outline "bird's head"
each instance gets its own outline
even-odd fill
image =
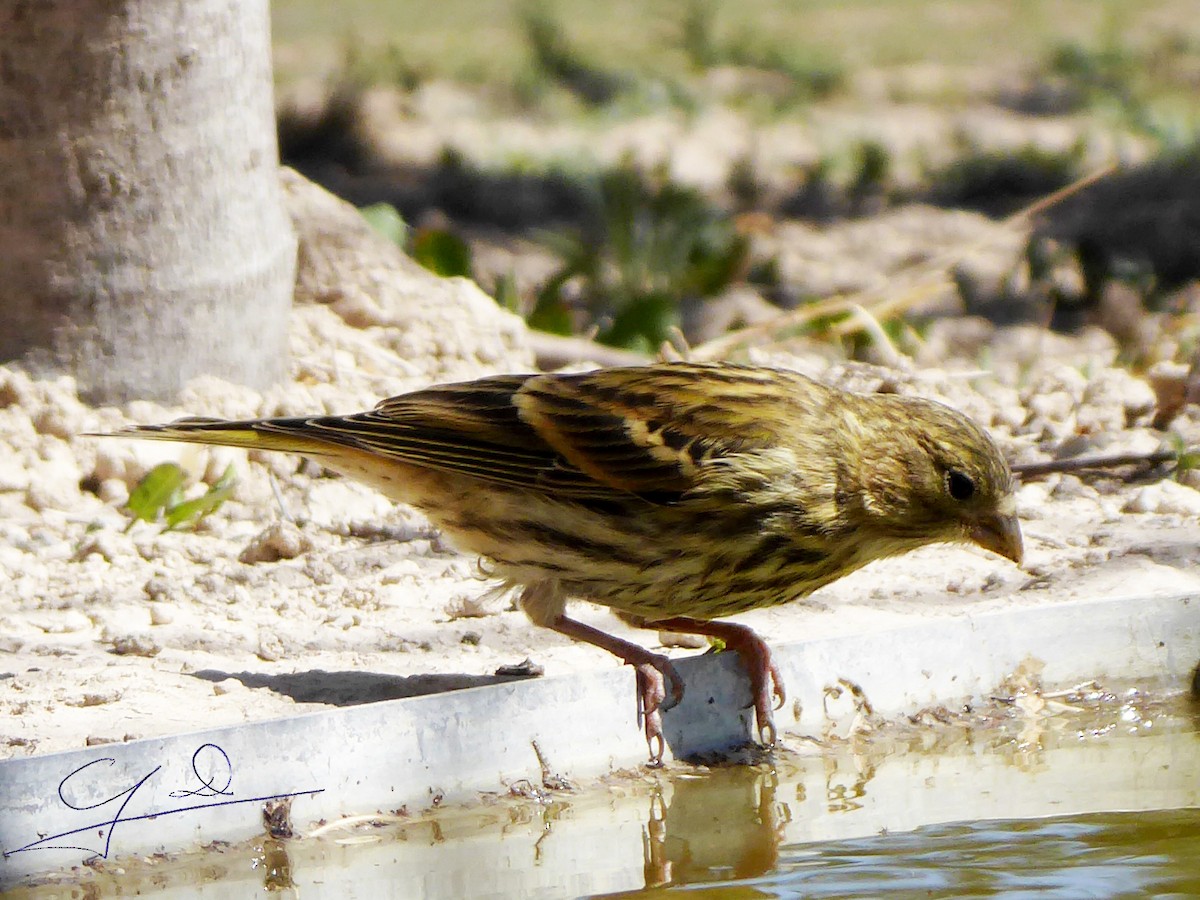
[[[875,529],[903,546],[943,541],[973,543],[1020,564],[1023,558],[1023,542],[1016,511],[1014,478],[999,448],[983,430],[963,414],[935,402],[895,395],[878,395],[864,399],[876,407],[876,415],[854,416],[860,422],[870,423],[860,429],[862,469],[856,474],[863,509]]]

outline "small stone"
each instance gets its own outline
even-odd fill
[[[165,604],[178,605],[186,601],[187,596],[182,586],[174,579],[164,576],[153,576],[143,584],[143,591],[152,603],[161,605]]]
[[[476,631],[467,631],[462,634],[459,641],[463,644],[473,646],[478,646],[482,639],[482,634]]]
[[[1152,365],[1147,374],[1149,385],[1155,397],[1155,411],[1154,428],[1165,429],[1185,407],[1189,400],[1189,367],[1180,363],[1161,361]]]
[[[111,481],[119,481],[127,491],[126,481],[126,468],[125,461],[128,455],[126,445],[122,442],[97,442],[95,460],[92,471],[91,477],[98,482]]]
[[[98,556],[110,563],[118,562],[122,557],[128,558],[134,555],[135,551],[132,541],[127,534],[109,531],[103,531],[97,533],[83,543],[75,553],[73,557],[75,561],[81,561],[92,555]]]
[[[702,635],[674,632],[660,631],[658,635],[660,645],[664,647],[674,647],[690,649],[702,649],[708,647],[708,639]]]
[[[448,617],[452,620],[464,618],[481,618],[496,614],[496,610],[490,608],[491,595],[486,594],[480,595],[464,594],[455,597],[445,605],[445,611]]]
[[[96,491],[98,498],[110,506],[121,507],[127,503],[129,498],[129,491],[124,481],[116,478],[108,478],[100,481]]]
[[[1158,485],[1150,485],[1139,490],[1122,508],[1122,512],[1129,513],[1150,513],[1156,509],[1159,497]]]
[[[213,684],[213,693],[217,696],[221,696],[248,690],[242,682],[235,678],[229,677]]]
[[[1143,513],[1172,514],[1186,516],[1200,516],[1200,492],[1173,481],[1164,481],[1144,487],[1123,506],[1122,513]]]
[[[78,506],[79,494],[77,483],[69,483],[61,481],[37,481],[31,483],[26,491],[25,502],[31,509],[40,512],[57,509],[68,510]]]
[[[1200,490],[1200,468],[1190,468],[1177,473],[1176,477],[1180,483],[1194,490]]]
[[[352,586],[344,589],[341,593],[338,601],[340,605],[354,609],[373,611],[381,608],[378,591],[369,586]]]
[[[90,629],[93,625],[92,620],[80,610],[67,610],[51,614],[31,616],[29,622],[48,634],[60,634],[83,633]]]
[[[1161,482],[1161,498],[1159,504],[1158,512],[1166,514],[1174,514],[1184,516],[1200,516],[1200,493],[1193,488],[1172,480]]]
[[[258,647],[256,653],[259,658],[268,662],[277,661],[284,657],[285,651],[283,642],[279,635],[272,631],[264,629],[259,632]]]
[[[25,491],[30,487],[31,479],[29,471],[13,453],[6,453],[0,456],[0,492],[8,492]]]
[[[56,437],[65,440],[70,438],[78,429],[77,425],[69,420],[65,410],[55,406],[45,406],[32,417],[33,426],[39,433]]]
[[[1051,392],[1035,394],[1028,399],[1028,407],[1031,413],[1037,418],[1043,419],[1050,423],[1064,423],[1073,418],[1073,414],[1076,407],[1075,399],[1065,391],[1051,391]]]
[[[120,690],[112,690],[101,693],[85,693],[80,697],[66,700],[66,705],[76,707],[90,707],[108,704],[120,700],[123,694]]]
[[[1057,499],[1092,498],[1096,497],[1096,490],[1077,476],[1069,473],[1063,475],[1051,491],[1051,496]]]
[[[239,556],[239,561],[249,564],[261,562],[274,562],[284,559],[293,559],[312,549],[312,540],[292,522],[280,521],[273,524],[253,538]]]
[[[151,624],[157,626],[170,624],[175,621],[176,615],[176,610],[171,606],[165,603],[157,602],[149,604]]]
[[[534,662],[531,659],[527,658],[517,664],[500,666],[496,669],[494,674],[498,676],[511,677],[541,677],[544,673],[544,667]]]
[[[420,577],[421,569],[414,559],[402,559],[386,568],[379,576],[379,584],[385,585],[411,583]]]
[[[162,650],[161,646],[150,634],[140,633],[130,634],[117,636],[112,639],[113,652],[119,655],[125,655],[147,657],[154,657]]]

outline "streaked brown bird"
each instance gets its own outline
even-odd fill
[[[1020,563],[1023,550],[1011,473],[995,443],[964,415],[935,402],[892,394],[858,395],[827,386],[792,371],[726,364],[667,363],[573,374],[517,374],[438,386],[384,400],[373,410],[351,415],[229,421],[188,419],[121,432],[145,438],[296,452],[423,510],[462,549],[491,559],[496,576],[521,589],[520,604],[534,623],[608,650],[636,668],[639,711],[654,762],[663,758],[661,712],[682,698],[683,685],[669,659],[568,617],[565,602],[575,596],[606,606],[634,626],[713,636],[737,652],[750,677],[759,739],[774,742],[773,698],[782,704],[785,690],[766,643],[746,626],[715,619],[801,597],[871,562],[936,542],[971,542]]]

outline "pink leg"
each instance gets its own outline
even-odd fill
[[[607,650],[635,668],[637,680],[638,721],[644,728],[651,755],[650,765],[661,765],[665,746],[662,730],[661,712],[676,705],[683,697],[683,683],[670,660],[664,655],[654,654],[640,646],[623,640],[560,614],[548,627],[569,637]],[[668,698],[666,687],[668,682],[671,688]]]
[[[644,626],[669,631],[702,634],[723,640],[727,648],[737,653],[750,678],[759,740],[766,746],[772,746],[778,737],[772,710],[781,708],[787,698],[780,673],[773,661],[769,647],[754,631],[745,625],[702,620],[686,617],[674,617],[648,623]]]

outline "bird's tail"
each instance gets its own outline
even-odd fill
[[[130,437],[140,439],[208,444],[319,455],[321,451],[330,449],[331,442],[314,437],[307,418],[256,419],[237,421],[194,417],[180,419],[167,424],[132,426],[116,432],[90,435],[105,437]]]

